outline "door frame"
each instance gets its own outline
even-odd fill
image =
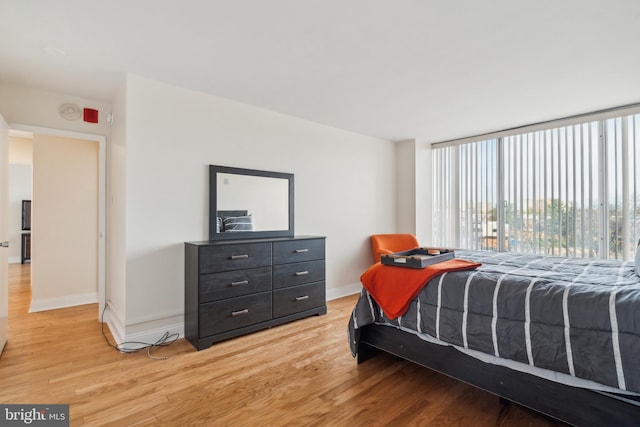
[[[32,132],[35,134],[41,134],[93,141],[98,142],[98,252],[98,275],[97,279],[98,283],[97,295],[99,308],[98,313],[99,320],[105,307],[106,291],[106,242],[105,238],[106,222],[106,135],[93,134],[43,127],[13,123],[9,123],[9,129]]]
[[[9,188],[8,181],[9,176],[8,169],[8,153],[9,149],[8,126],[4,117],[0,113],[0,242],[4,243],[4,238],[8,239],[7,219],[8,209],[8,192]],[[0,280],[0,357],[8,340],[8,264],[7,251],[0,247]]]

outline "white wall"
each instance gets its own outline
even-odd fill
[[[432,182],[438,178],[434,176],[432,169],[432,151],[430,143],[423,141],[416,141],[415,148],[415,162],[416,166],[415,187],[415,205],[416,227],[415,233],[420,243],[426,246],[433,244],[432,240],[433,236],[432,230],[433,218],[432,210],[433,200],[432,194],[433,190]]]
[[[77,97],[72,95],[53,92],[23,86],[0,83],[0,112],[10,126],[15,123],[64,130],[101,135],[109,135],[109,126],[106,120],[106,115],[110,110],[110,103]],[[63,119],[60,115],[58,110],[61,104],[68,102],[75,103],[81,108],[91,108],[99,110],[99,123],[95,124],[85,122],[81,119],[71,121]]]
[[[9,136],[9,164],[15,164],[32,165],[33,159],[33,144],[31,138],[13,137]]]
[[[111,137],[108,145],[107,198],[107,215],[108,221],[106,245],[107,257],[106,280],[107,284],[106,293],[106,301],[109,307],[107,318],[111,331],[118,341],[122,341],[125,334],[124,326],[125,322],[126,292],[126,212],[125,208],[126,186],[126,125],[127,121],[126,92],[126,80],[118,90],[112,104],[113,108],[113,121],[111,129]]]
[[[75,132],[87,135],[99,135],[107,137],[107,145],[109,145],[110,126],[107,122],[106,117],[111,110],[110,102],[106,102],[78,97],[73,95],[48,91],[36,88],[4,83],[0,83],[0,112],[10,125],[23,125],[41,128],[49,128],[58,130]],[[99,110],[99,123],[95,124],[83,122],[81,119],[70,121],[61,117],[58,110],[60,105],[69,102],[75,103],[81,108],[91,108]],[[107,214],[106,222],[108,230],[110,218]],[[120,258],[125,258],[123,250]]]
[[[22,200],[31,200],[32,166],[24,164],[13,164],[9,163],[9,200],[8,223],[8,237],[10,245],[8,255],[8,259],[10,263],[21,263],[22,220]]]
[[[432,242],[432,183],[434,178],[431,166],[431,145],[423,141],[411,140],[396,143],[397,191],[397,217],[396,232],[415,234],[421,246],[429,246]]]
[[[416,183],[415,140],[410,140],[395,143],[396,153],[397,187],[396,192],[396,206],[404,207],[397,212],[396,225],[396,232],[412,234],[416,235],[416,223],[415,200]]]
[[[170,328],[181,330],[183,322],[184,265],[183,241],[208,239],[208,165],[212,164],[295,173],[296,234],[327,235],[327,294],[330,299],[360,290],[359,276],[370,264],[370,234],[394,232],[396,223],[395,148],[391,142],[368,137],[129,75],[110,104],[31,88],[0,84],[0,112],[10,122],[107,136],[107,295],[112,332],[119,338],[147,337]],[[75,102],[82,107],[97,108],[100,112],[100,124],[63,120],[56,109],[64,102]],[[106,124],[105,112],[113,109],[113,126]]]
[[[98,268],[98,142],[46,135],[34,135],[34,152],[31,256],[32,301],[30,311],[38,311],[75,305],[97,302]]]
[[[374,233],[393,232],[395,227],[395,180],[394,145],[389,142],[348,132],[130,75],[126,84],[126,103],[114,103],[115,119],[126,108],[126,283],[125,335],[130,336],[182,322],[184,286],[184,241],[206,240],[208,235],[208,165],[213,164],[293,173],[295,177],[295,234],[327,235],[327,293],[329,298],[358,291],[360,274],[370,265],[369,236]],[[116,201],[122,194],[114,194]]]
[[[22,200],[31,200],[32,196],[32,175],[33,147],[32,140],[23,138],[9,137],[9,201],[8,224],[8,237],[10,244],[8,255],[9,263],[21,263],[22,214]]]

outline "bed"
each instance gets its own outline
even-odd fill
[[[360,364],[382,350],[451,376],[507,399],[573,425],[638,425],[640,421],[640,279],[632,262],[561,258],[507,253],[456,251],[456,257],[479,262],[481,266],[472,270],[446,272],[431,279],[410,302],[404,315],[388,317],[364,286],[349,321],[348,334],[352,354]],[[402,267],[383,267],[398,270]]]

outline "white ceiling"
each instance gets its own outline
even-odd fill
[[[356,132],[395,141],[416,138],[435,142],[612,107],[640,102],[640,0],[177,0],[109,0],[0,0],[0,81],[30,85],[99,100],[110,100],[126,72]]]

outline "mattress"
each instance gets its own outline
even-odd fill
[[[583,380],[593,388],[603,388],[640,394],[640,364],[636,361],[640,350],[640,277],[636,274],[633,263],[592,259],[577,259],[506,253],[457,251],[457,257],[483,263],[477,270],[444,273],[430,280],[412,302],[405,314],[391,321],[364,289],[349,321],[349,334],[352,353],[357,353],[358,329],[368,324],[376,323],[408,330],[428,340],[452,346],[491,363],[512,364],[517,370],[538,371],[540,375],[573,385],[572,378],[579,382]]]

